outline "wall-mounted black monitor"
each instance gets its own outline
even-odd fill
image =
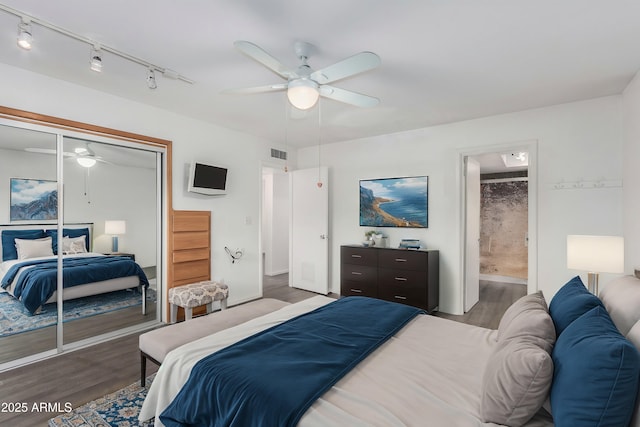
[[[209,165],[193,161],[190,166],[188,182],[188,191],[201,194],[210,195],[222,195],[226,194],[227,169],[226,168]]]

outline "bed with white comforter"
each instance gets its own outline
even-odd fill
[[[630,275],[606,284],[599,298],[587,292],[579,277],[573,278],[558,291],[548,307],[541,292],[525,296],[512,305],[505,313],[497,330],[489,330],[428,315],[418,315],[324,392],[303,414],[297,425],[304,427],[349,426],[441,426],[445,427],[492,426],[639,426],[639,405],[636,401],[640,376],[640,280]],[[161,414],[174,405],[180,395],[199,395],[212,400],[226,398],[185,386],[192,371],[200,373],[201,361],[241,345],[243,340],[251,340],[278,325],[333,302],[329,297],[317,296],[177,348],[166,356],[148,393],[138,418],[143,421],[155,418],[155,426],[162,426]],[[216,425],[216,413],[207,414],[207,421],[198,425]],[[187,425],[171,418],[166,422],[172,426]],[[268,353],[255,355],[258,365]],[[265,398],[276,400],[279,396],[275,393]],[[246,405],[253,405],[253,399],[248,399]],[[258,419],[250,425],[262,425]]]

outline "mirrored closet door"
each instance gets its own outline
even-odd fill
[[[54,261],[48,268],[54,279],[52,286],[56,287],[57,265],[52,249],[48,246],[53,239],[42,231],[46,228],[56,229],[58,216],[56,151],[57,135],[36,128],[21,128],[0,124],[0,233],[2,249],[2,262],[0,266],[0,364],[56,349],[58,312],[55,300],[42,304],[37,303],[38,297],[33,294],[28,281],[20,267],[30,259],[37,260],[49,259]]]
[[[21,264],[16,281],[33,277],[33,296],[10,287],[0,293],[0,368],[22,361],[62,352],[75,346],[97,342],[123,332],[159,322],[161,305],[163,169],[166,162],[164,149],[124,139],[116,139],[70,130],[54,130],[49,134],[45,126],[0,121],[0,225],[8,256],[4,256],[0,276],[5,276],[12,264]],[[10,249],[17,245],[21,250],[12,257]]]
[[[157,180],[157,153],[129,146],[117,145],[94,138],[65,137],[63,143],[64,208],[63,253],[66,259],[62,270],[74,269],[65,274],[64,304],[64,344],[80,341],[99,335],[135,326],[156,318],[158,300],[156,275],[158,249],[160,244],[157,240],[159,195]]]

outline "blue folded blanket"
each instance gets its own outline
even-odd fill
[[[419,309],[391,302],[362,297],[346,297],[247,338],[200,360],[194,367],[185,385],[159,418],[167,427],[182,426],[235,426],[239,427],[262,426],[294,426],[313,402],[360,362],[418,314],[424,312]]]

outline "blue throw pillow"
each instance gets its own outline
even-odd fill
[[[89,251],[89,246],[90,242],[89,237],[89,229],[87,228],[75,229],[63,228],[63,236],[73,238],[83,236],[81,235],[86,235],[85,242],[86,250]],[[57,229],[46,229],[46,235],[52,237],[52,241],[53,253],[57,255],[58,247],[57,233]]]
[[[579,276],[575,276],[558,291],[553,298],[549,306],[549,311],[555,327],[557,336],[576,319],[596,306],[605,307],[599,298],[589,292]]]
[[[633,414],[640,376],[640,356],[635,346],[620,334],[604,307],[595,307],[569,325],[559,337],[553,350],[554,373],[550,398],[555,427],[572,426],[628,426]]]
[[[4,261],[18,259],[17,250],[15,246],[15,238],[29,240],[47,237],[46,236],[42,229],[35,229],[33,230],[3,230],[1,235],[2,245],[2,260]]]

